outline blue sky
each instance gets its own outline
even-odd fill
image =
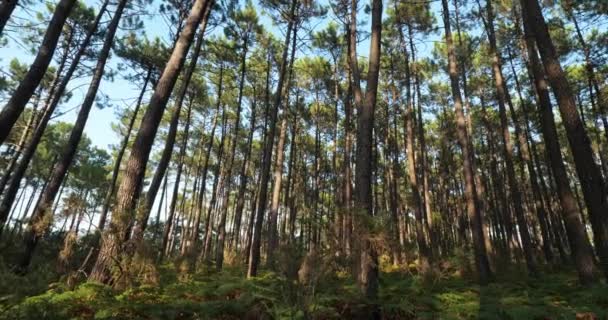
[[[100,86],[98,96],[102,94],[108,95],[111,106],[105,109],[93,108],[86,126],[85,132],[91,139],[94,145],[105,149],[111,144],[117,144],[120,139],[111,129],[111,124],[117,121],[117,112],[133,107],[139,91],[138,87],[124,80],[118,74],[113,81],[103,80]],[[5,31],[9,40],[6,46],[0,47],[0,68],[4,69],[13,58],[18,58],[22,63],[29,64],[34,58],[30,51],[19,44],[20,40],[15,24],[26,20],[35,21],[37,12],[44,12],[48,15],[44,4],[35,4],[25,8],[18,8]],[[150,39],[158,37],[168,42],[168,26],[158,11],[160,1],[156,0],[148,9],[149,15],[142,18],[146,26],[142,32]],[[86,78],[72,81],[68,89],[73,91],[73,97],[68,103],[60,107],[60,111],[71,110],[60,117],[55,118],[54,121],[74,122],[79,106],[87,89],[90,79]],[[258,12],[261,24],[269,31],[280,37],[280,30],[272,25],[270,18],[258,6]],[[317,30],[321,30],[332,17],[330,12],[323,22],[313,24]],[[360,55],[367,55],[369,46],[365,40],[358,49]],[[107,67],[115,69],[120,60],[117,56],[112,56]],[[83,0],[88,6],[99,7],[102,0]],[[125,33],[125,31],[119,31],[118,37]],[[105,21],[109,20],[110,16],[106,14]],[[221,28],[216,28],[215,32],[221,32]],[[144,99],[149,99],[149,93]],[[429,49],[421,48],[425,51]]]

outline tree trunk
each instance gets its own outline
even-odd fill
[[[530,32],[528,23],[524,18],[525,44],[527,48],[528,60],[528,67],[535,86],[538,102],[540,123],[547,154],[557,189],[558,196],[562,207],[562,218],[564,222],[574,261],[577,269],[580,282],[586,286],[596,282],[595,274],[596,270],[593,252],[587,236],[585,228],[580,219],[579,209],[570,185],[560,148],[558,135],[553,115],[552,107],[544,72],[535,48],[534,35]]]
[[[355,107],[359,110],[358,116],[356,159],[355,186],[355,210],[364,216],[373,217],[373,207],[372,180],[373,169],[372,164],[374,111],[376,104],[380,66],[382,19],[382,0],[372,0],[371,38],[370,42],[369,63],[367,75],[367,86],[365,96],[361,93],[360,78],[356,49],[357,43],[356,17],[357,13],[357,1],[353,0],[351,10],[349,53],[351,70],[353,78],[353,85],[355,101]],[[363,232],[361,242],[361,249],[358,263],[359,267],[358,283],[363,294],[370,299],[376,299],[378,292],[378,278],[379,274],[378,261],[378,254],[371,241],[369,231],[366,226],[357,232]],[[370,317],[379,318],[378,310],[371,310]]]
[[[71,65],[53,94],[48,96],[44,113],[30,141],[29,141],[15,170],[9,185],[5,192],[5,195],[0,204],[0,225],[2,225],[4,220],[8,214],[8,212],[19,188],[20,183],[34,154],[55,109],[59,103],[64,92],[72,76],[76,70],[82,57],[86,51],[94,33],[95,33],[102,17],[108,4],[109,0],[105,0],[91,28],[88,32],[73,60]]]
[[[210,9],[210,5],[205,12],[200,30],[195,42],[194,49],[190,63],[186,71],[181,84],[170,122],[169,127],[161,157],[155,171],[155,173],[148,189],[146,196],[144,209],[141,213],[141,217],[137,217],[137,228],[145,229],[148,217],[153,206],[157,194],[162,182],[163,177],[170,163],[174,148],[179,122],[182,106],[192,77],[196,68],[202,47]]]
[[[204,165],[203,165],[201,181],[199,189],[199,194],[196,208],[197,212],[192,233],[192,248],[195,247],[199,240],[198,236],[200,225],[200,220],[203,214],[203,202],[206,191],[206,183],[209,166],[209,162],[215,138],[215,133],[220,112],[222,91],[223,67],[220,71],[220,81],[218,85],[218,96],[217,105],[209,138]],[[222,117],[222,124],[223,122],[223,115]]]
[[[247,273],[248,278],[257,276],[257,270],[259,265],[262,230],[263,222],[266,208],[268,185],[272,161],[272,156],[278,113],[283,97],[282,93],[285,82],[288,61],[287,61],[289,50],[292,31],[295,26],[296,12],[298,5],[298,1],[292,0],[287,31],[283,50],[278,82],[275,94],[273,106],[270,112],[269,130],[265,138],[264,145],[264,151],[262,161],[260,184],[259,186],[260,190],[258,198],[258,206],[255,215],[256,219],[252,236],[252,241]]]
[[[220,222],[218,226],[218,236],[216,252],[216,269],[221,270],[223,265],[225,236],[226,230],[226,221],[229,202],[232,185],[232,170],[234,165],[234,161],[236,153],[236,147],[239,141],[240,121],[242,107],[242,103],[247,67],[246,61],[248,49],[248,39],[249,33],[243,38],[243,50],[240,63],[240,75],[236,117],[229,162],[227,164],[227,168],[226,177],[227,181],[225,189],[224,199],[221,208],[221,213]]]
[[[573,95],[567,79],[560,65],[559,58],[552,41],[539,4],[537,0],[522,0],[522,9],[524,20],[528,25],[530,32],[536,43],[543,63],[547,78],[552,88],[558,104],[568,140],[583,193],[584,198],[590,217],[596,249],[605,276],[608,277],[608,204],[606,194],[606,189],[601,172],[595,161],[587,133],[578,113]]]
[[[522,90],[513,63],[513,58],[510,56],[510,65],[513,77],[515,81],[518,97],[520,101],[521,111],[524,116],[525,126],[523,132],[520,126],[519,120],[511,103],[509,103],[510,112],[515,129],[515,132],[519,139],[518,146],[520,150],[520,171],[524,172],[524,164],[527,166],[530,177],[531,184],[534,201],[534,207],[537,213],[542,237],[543,238],[542,245],[544,255],[547,262],[551,263],[553,259],[553,255],[551,247],[553,240],[549,231],[549,226],[547,218],[547,214],[538,182],[538,175],[531,158],[529,140],[528,141],[529,130],[528,128],[529,124],[526,113],[528,109],[527,105],[527,101],[523,99]],[[508,54],[511,54],[510,49]]]
[[[197,27],[201,22],[207,7],[213,4],[214,0],[195,0],[185,26],[182,31],[155,89],[135,139],[126,168],[125,174],[118,191],[119,196],[117,200],[109,231],[105,232],[100,253],[89,279],[101,282],[108,283],[114,280],[111,271],[114,260],[119,254],[126,238],[129,224],[132,219],[141,188],[148,159],[160,121],[173,88],[184,63],[196,31]]]
[[[98,231],[100,232],[104,230],[105,223],[107,218],[107,214],[114,196],[114,193],[123,157],[125,153],[140,107],[149,82],[152,74],[153,68],[149,67],[145,80],[128,125],[126,133],[123,139],[114,164],[109,188],[106,194],[99,222]]]
[[[216,168],[213,185],[211,193],[211,197],[207,211],[205,227],[206,228],[204,241],[203,244],[203,249],[201,250],[200,257],[206,260],[210,258],[208,253],[210,249],[213,230],[214,218],[213,220],[212,214],[215,208],[219,192],[222,188],[224,181],[224,177],[226,164],[222,162],[227,132],[227,121],[226,108],[224,108],[222,116],[222,133],[218,147]]]
[[[278,246],[278,232],[277,225],[279,209],[280,193],[281,195],[285,150],[285,142],[287,134],[287,122],[291,111],[289,106],[290,90],[291,86],[297,41],[297,34],[298,28],[295,24],[292,29],[293,33],[291,53],[288,70],[287,83],[284,92],[279,93],[285,95],[286,100],[285,105],[279,138],[276,149],[277,154],[275,159],[273,191],[271,201],[271,206],[269,214],[269,224],[267,262],[269,268],[274,269],[275,252]]]
[[[95,70],[88,90],[80,109],[78,116],[70,134],[66,147],[53,169],[51,177],[48,184],[42,191],[40,200],[34,211],[29,234],[26,238],[26,256],[20,264],[19,269],[24,270],[28,267],[33,252],[40,237],[46,230],[49,226],[41,222],[49,214],[59,189],[74,158],[88,118],[89,113],[95,101],[95,97],[103,76],[107,60],[114,41],[114,37],[118,28],[121,17],[127,3],[127,0],[121,0],[118,4],[114,15],[107,29],[103,46],[100,52]]]
[[[475,183],[475,174],[473,167],[474,151],[470,142],[465,117],[462,106],[462,100],[459,81],[458,80],[458,69],[450,25],[449,10],[447,0],[442,0],[443,12],[443,17],[448,54],[448,64],[451,87],[455,109],[456,117],[456,127],[458,142],[462,151],[463,157],[463,169],[465,181],[465,194],[467,213],[472,229],[473,243],[476,267],[478,272],[479,280],[481,284],[486,284],[491,281],[492,275],[487,255],[487,251],[484,237],[483,226],[482,213],[480,212]]]
[[[250,159],[252,147],[253,137],[256,127],[256,111],[257,107],[254,93],[254,100],[251,109],[251,113],[249,133],[247,140],[247,145],[245,155],[242,164],[240,172],[239,188],[236,203],[234,226],[234,230],[231,241],[236,249],[239,247],[240,233],[242,217],[245,201],[245,193],[247,189],[248,178],[249,178],[248,174],[250,163]]]
[[[6,0],[1,2],[0,5],[0,35],[2,35],[7,22],[10,18],[11,15],[16,7],[18,3],[18,0]]]
[[[174,184],[174,190],[169,209],[169,214],[163,235],[163,239],[160,252],[159,253],[159,260],[162,260],[167,249],[169,233],[171,226],[171,222],[175,213],[177,198],[181,176],[185,160],[186,153],[189,135],[192,107],[193,101],[191,100],[188,106],[185,126],[180,148],[175,181]],[[144,218],[147,222],[148,217],[140,217],[140,221],[136,226],[133,237],[136,241],[143,241],[143,234],[147,223],[144,222]],[[151,208],[150,207],[145,209],[148,213]],[[186,191],[184,187],[184,198]]]
[[[502,63],[498,52],[494,27],[494,22],[492,2],[487,0],[487,20],[484,20],[486,32],[490,43],[490,53],[492,61],[492,69],[498,101],[500,123],[502,134],[502,152],[505,162],[505,166],[508,184],[511,193],[512,201],[518,225],[518,230],[521,238],[524,255],[529,274],[537,277],[538,273],[530,236],[523,206],[522,194],[517,181],[513,161],[513,145],[511,140],[506,111],[505,103],[510,103],[510,98],[507,91],[502,71]]]
[[[56,6],[46,32],[34,61],[23,79],[5,106],[0,113],[0,145],[4,143],[10,131],[21,114],[44,76],[51,61],[66,20],[75,4],[77,0],[61,0]]]

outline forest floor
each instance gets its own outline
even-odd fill
[[[521,272],[500,273],[495,282],[482,288],[455,270],[448,270],[432,280],[424,279],[405,270],[386,268],[381,272],[379,301],[367,301],[361,296],[354,281],[347,272],[334,270],[310,277],[310,283],[305,286],[278,273],[265,272],[255,279],[246,280],[242,270],[231,268],[218,273],[206,270],[185,274],[179,272],[180,268],[174,264],[164,264],[156,273],[156,279],[149,279],[147,284],[137,284],[126,290],[117,290],[99,284],[86,282],[70,286],[67,280],[41,285],[48,280],[41,271],[25,277],[16,276],[6,269],[0,271],[0,319],[354,319],[364,309],[375,303],[380,309],[384,319],[608,319],[608,286],[600,284],[585,288],[577,285],[576,277],[573,273],[545,272],[540,278],[532,279]]]

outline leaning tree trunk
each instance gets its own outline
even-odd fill
[[[232,185],[232,168],[233,168],[236,151],[236,147],[239,139],[240,119],[241,115],[243,94],[245,82],[246,68],[246,60],[248,48],[248,33],[243,40],[243,51],[241,57],[241,62],[239,86],[235,124],[231,149],[230,158],[227,169],[226,178],[227,180],[224,197],[221,208],[221,215],[220,219],[216,251],[216,269],[221,270],[223,265],[224,253],[224,246],[226,229],[225,229],[228,207]]]
[[[516,177],[513,160],[513,145],[511,140],[506,111],[505,103],[510,103],[510,98],[507,91],[502,70],[502,64],[501,59],[498,53],[496,37],[494,29],[494,22],[492,2],[487,0],[487,20],[484,20],[486,32],[490,43],[490,53],[492,61],[492,69],[498,101],[500,123],[502,134],[502,152],[505,162],[505,166],[508,184],[511,194],[513,205],[521,239],[524,256],[529,273],[534,276],[538,275],[533,249],[523,206],[523,201],[521,192]]]
[[[103,231],[112,199],[113,199],[120,168],[133,128],[147,88],[147,86],[152,74],[153,68],[149,67],[148,71],[146,76],[132,115],[128,125],[127,130],[122,142],[114,163],[110,185],[106,194],[103,205],[99,222],[98,229],[99,233]]]
[[[608,200],[606,194],[606,187],[600,170],[595,161],[587,133],[579,115],[571,88],[560,63],[558,55],[552,41],[539,4],[537,0],[522,0],[522,10],[525,22],[530,26],[528,30],[534,38],[543,63],[547,78],[552,88],[558,104],[568,140],[583,193],[584,198],[589,214],[594,237],[594,242],[604,275],[608,278]]]
[[[160,78],[142,121],[131,150],[124,177],[118,190],[118,196],[109,231],[104,232],[101,249],[93,270],[89,276],[91,280],[108,283],[114,280],[112,273],[114,262],[121,252],[122,247],[127,237],[127,231],[133,219],[136,204],[139,197],[147,163],[157,130],[169,98],[185,61],[188,52],[195,35],[197,27],[203,19],[204,13],[207,7],[213,4],[214,0],[196,0],[193,5],[189,16],[172,53]]]
[[[14,10],[17,6],[18,2],[18,0],[4,0],[0,5],[0,35],[2,35],[4,29]]]
[[[172,198],[169,209],[169,213],[163,235],[163,239],[159,254],[160,261],[164,258],[164,254],[167,252],[169,232],[172,226],[173,217],[174,217],[177,200],[178,191],[186,154],[189,135],[189,131],[191,116],[192,100],[188,106],[186,122],[183,135],[183,139],[181,143],[174,187],[173,197]],[[134,239],[140,242],[143,238],[143,224],[137,226],[134,232]],[[184,187],[184,193],[186,192]],[[147,220],[146,216],[145,220]]]
[[[23,111],[44,76],[51,61],[64,25],[77,0],[61,0],[56,6],[55,10],[35,59],[25,76],[5,106],[0,113],[0,145],[5,141],[15,123]]]
[[[8,214],[18,191],[22,179],[41,139],[54,111],[60,102],[62,96],[72,76],[76,70],[82,57],[86,51],[94,33],[95,33],[102,17],[108,4],[109,0],[105,0],[95,20],[82,43],[78,51],[74,57],[71,65],[52,95],[47,98],[46,106],[42,117],[33,135],[27,145],[13,174],[8,187],[5,192],[5,195],[0,204],[0,225],[2,225]]]
[[[475,174],[473,167],[474,151],[470,142],[465,116],[462,105],[462,100],[458,75],[458,69],[454,45],[452,39],[449,15],[449,10],[447,0],[442,0],[443,12],[443,17],[448,53],[448,66],[451,86],[456,116],[456,127],[458,142],[462,151],[463,157],[463,169],[465,181],[465,194],[467,213],[472,229],[473,243],[475,259],[477,269],[480,283],[485,284],[491,280],[492,276],[492,272],[490,268],[484,236],[483,228],[482,213],[480,212],[475,183]]]
[[[99,54],[97,64],[91,82],[75,123],[67,142],[66,147],[59,160],[55,165],[49,182],[42,192],[39,202],[34,210],[33,216],[30,226],[30,232],[26,238],[26,249],[25,254],[19,266],[20,270],[25,270],[30,263],[32,254],[41,235],[45,232],[48,227],[46,223],[41,223],[50,212],[56,196],[59,190],[69,168],[75,156],[91,109],[95,101],[95,98],[104,73],[106,63],[113,45],[114,39],[118,26],[128,0],[121,0],[118,4],[116,11],[107,29],[103,46]]]
[[[218,97],[216,109],[214,117],[211,131],[209,135],[209,140],[205,154],[205,161],[202,170],[201,180],[199,188],[199,193],[196,208],[196,215],[192,232],[191,233],[191,243],[190,249],[194,249],[199,241],[200,222],[203,214],[203,202],[206,189],[206,183],[209,167],[209,162],[214,143],[219,114],[220,114],[221,104],[222,84],[223,68],[219,70],[221,71],[220,81],[218,85]],[[222,124],[223,122],[223,116],[222,118]]]
[[[285,143],[287,131],[287,126],[290,110],[289,104],[290,90],[293,73],[293,66],[295,58],[297,35],[298,28],[294,25],[292,29],[293,34],[291,51],[288,70],[287,83],[284,92],[279,93],[286,96],[285,107],[283,113],[283,117],[276,150],[277,154],[275,159],[274,176],[274,183],[272,191],[271,206],[269,214],[269,227],[267,255],[267,265],[272,269],[275,267],[274,262],[275,256],[275,252],[278,246],[278,231],[277,226],[280,196],[282,188],[282,184],[285,150]]]
[[[590,285],[596,281],[595,273],[596,269],[594,255],[584,226],[582,222],[578,205],[570,185],[560,148],[557,130],[554,119],[550,97],[544,71],[535,48],[534,37],[526,20],[524,20],[525,44],[527,48],[528,60],[528,68],[534,83],[538,100],[541,129],[547,152],[551,169],[556,186],[559,200],[562,207],[562,218],[564,222],[573,257],[577,270],[580,282],[585,285]]]
[[[171,160],[174,148],[181,110],[190,82],[195,71],[202,47],[208,19],[206,17],[209,15],[210,7],[208,7],[203,18],[201,27],[194,46],[194,51],[189,65],[181,85],[170,122],[169,129],[167,134],[163,151],[146,195],[145,206],[137,219],[137,229],[142,231],[145,229],[149,215],[155,200],[163,178]]]
[[[252,235],[252,241],[249,256],[247,276],[249,278],[257,276],[257,270],[259,265],[261,244],[262,229],[266,207],[268,186],[272,161],[272,156],[278,113],[283,97],[282,93],[285,82],[287,67],[287,61],[292,31],[295,26],[296,12],[298,5],[298,1],[292,0],[287,31],[284,44],[278,82],[272,109],[270,113],[269,129],[264,142],[264,147],[259,188],[258,205],[255,214],[256,218]]]

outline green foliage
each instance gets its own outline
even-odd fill
[[[246,280],[241,269],[229,269],[219,273],[208,270],[196,273],[186,279],[178,277],[177,271],[170,263],[160,267],[161,280],[158,286],[143,285],[120,292],[96,283],[84,283],[69,291],[67,286],[57,285],[43,294],[27,298],[12,307],[3,298],[0,319],[244,319],[345,319],[355,317],[360,311],[371,303],[362,297],[353,279],[342,272],[324,272],[315,284],[305,286],[276,273],[265,273],[254,279]],[[589,288],[577,287],[575,275],[558,273],[549,274],[530,282],[514,273],[507,273],[496,282],[483,288],[455,273],[430,284],[421,277],[399,271],[381,273],[379,307],[385,319],[572,319],[578,314],[592,313],[601,319],[607,316],[608,299],[606,295],[606,287],[600,284]]]

